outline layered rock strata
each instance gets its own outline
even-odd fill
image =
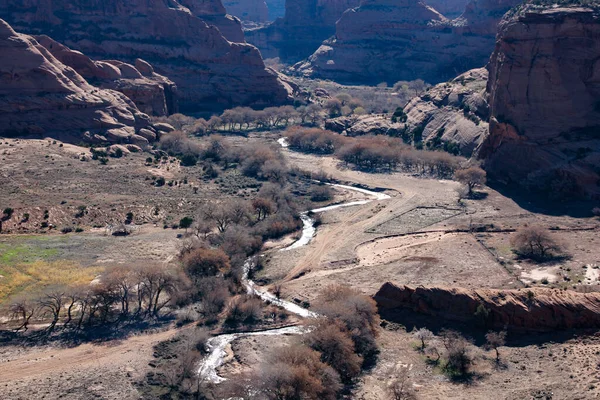
[[[43,46],[30,36],[16,33],[7,22],[0,20],[0,99],[0,134],[8,136],[22,136],[29,135],[44,136],[48,135],[74,141],[128,143],[143,146],[147,146],[150,141],[139,133],[145,129],[154,131],[149,122],[149,117],[137,109],[133,102],[120,92],[104,89],[99,89],[87,83],[77,72],[61,63]]]
[[[24,0],[0,0],[0,16],[25,33],[46,34],[56,40],[97,60],[115,59],[131,64],[138,58],[144,59],[153,65],[157,73],[166,76],[178,85],[181,111],[201,111],[226,108],[238,105],[264,106],[284,103],[290,100],[286,85],[280,81],[275,73],[265,67],[258,50],[250,45],[228,40],[217,26],[204,20],[208,14],[220,15],[221,0],[114,0]]]
[[[343,14],[337,24],[335,36],[327,41],[305,62],[300,63],[294,68],[300,73],[307,76],[329,79],[344,83],[377,84],[383,82],[392,84],[398,81],[422,79],[430,83],[446,81],[468,70],[485,66],[494,47],[496,26],[504,13],[521,0],[471,0],[462,16],[454,20],[448,19],[433,8],[418,0],[363,0],[360,6]]]
[[[36,36],[37,41],[49,51],[62,63],[72,68],[91,84],[103,88],[116,90],[124,94],[134,102],[141,111],[150,115],[159,116],[169,115],[177,112],[177,86],[167,78],[154,72],[153,66],[141,59],[135,59],[135,65],[129,64],[114,60],[100,61],[94,61],[82,53],[69,48],[44,35]]]
[[[246,32],[247,41],[258,47],[265,58],[273,58],[278,57],[286,62],[294,63],[308,57],[320,46],[323,41],[335,33],[335,24],[345,11],[359,5],[360,0],[287,0],[285,17],[277,20],[269,26],[257,29],[253,29]]]
[[[488,329],[506,329],[520,331],[550,331],[572,329],[600,328],[600,293],[581,293],[556,289],[539,288],[512,290],[489,289],[471,290],[454,288],[397,286],[391,283],[385,283],[374,297],[381,310],[406,309],[436,318],[465,323],[484,323]],[[482,305],[489,312],[484,321],[476,321],[475,313]]]
[[[512,183],[525,184],[537,191],[559,195],[600,198],[600,10],[582,7],[544,7],[528,5],[504,19],[500,27],[496,47],[489,64],[489,77],[487,88],[490,111],[490,129],[478,152],[490,174],[497,179]]]

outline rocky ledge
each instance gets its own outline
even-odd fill
[[[505,329],[520,331],[555,331],[555,330],[600,328],[600,293],[580,293],[566,290],[538,288],[511,290],[491,289],[468,290],[455,288],[398,286],[391,283],[385,283],[374,297],[381,310],[407,309],[422,314],[438,318],[465,323],[475,323],[477,309],[483,306],[488,312],[485,321],[477,321],[484,323],[488,329]]]

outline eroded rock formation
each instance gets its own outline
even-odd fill
[[[469,71],[448,82],[439,84],[431,88],[418,97],[412,99],[404,109],[407,116],[406,127],[407,133],[419,130],[423,141],[427,148],[435,149],[440,148],[459,153],[465,156],[470,156],[481,143],[486,136],[488,131],[489,108],[486,99],[486,88],[488,73],[485,67]]]
[[[220,109],[237,105],[249,105],[264,106],[284,103],[290,99],[287,89],[274,72],[266,69],[257,48],[244,43],[233,43],[224,36],[216,25],[205,21],[210,13],[221,15],[221,0],[107,0],[0,0],[0,17],[4,17],[18,29],[29,34],[46,34],[56,40],[97,60],[116,59],[132,64],[139,58],[146,60],[153,65],[157,73],[166,76],[177,84],[180,97],[180,107],[182,111],[200,111],[208,109]]]
[[[307,57],[315,51],[323,41],[335,33],[335,23],[345,11],[359,5],[360,0],[287,0],[285,17],[266,27],[247,31],[246,35],[247,41],[258,47],[265,58],[271,58],[278,57],[287,62],[297,62]]]
[[[167,78],[154,72],[153,67],[148,63],[140,59],[135,60],[135,66],[115,60],[101,61],[94,61],[79,51],[75,51],[63,45],[44,35],[36,36],[37,41],[49,51],[62,63],[72,68],[91,84],[103,88],[116,90],[124,94],[135,103],[142,112],[156,116],[165,116],[177,112],[177,86]]]
[[[221,1],[222,0],[176,0],[182,5],[190,10],[193,15],[201,19],[210,25],[217,27],[225,37],[229,41],[240,43],[244,43],[245,41],[240,21],[226,13],[228,12]]]
[[[550,331],[580,328],[600,328],[600,293],[581,293],[556,289],[537,288],[513,290],[489,289],[470,290],[453,288],[397,286],[391,283],[385,283],[374,297],[381,310],[406,309],[437,318],[467,323],[475,323],[475,314],[480,305],[490,311],[485,321],[476,321],[485,323],[488,329],[505,329],[523,331]]]
[[[340,82],[374,84],[385,82],[392,84],[396,81],[422,79],[430,83],[436,83],[448,80],[468,70],[485,66],[494,47],[496,26],[504,13],[522,0],[471,0],[462,16],[454,20],[449,19],[419,0],[363,0],[358,8],[345,12],[337,24],[335,36],[325,42],[308,60],[297,65],[296,70],[305,75],[335,80]]]
[[[500,27],[496,47],[489,64],[489,79],[487,87],[491,117],[489,132],[479,151],[479,157],[485,160],[486,168],[493,177],[513,183],[527,184],[533,189],[550,193],[600,198],[600,10],[580,7],[560,8],[529,5],[518,12],[506,17]]]
[[[264,0],[225,0],[224,5],[228,13],[246,21],[263,22],[267,22],[269,19],[269,10]]]
[[[87,83],[77,72],[61,63],[43,46],[30,36],[16,33],[7,22],[0,20],[0,97],[0,135],[54,135],[58,137],[75,141],[127,143],[143,146],[147,146],[149,141],[137,133],[145,128],[150,129],[149,117],[138,110],[134,104],[123,94],[114,90],[99,89]]]

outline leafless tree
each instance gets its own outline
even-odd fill
[[[545,229],[538,226],[528,226],[520,229],[511,237],[511,244],[516,252],[522,256],[534,259],[543,260],[554,254],[558,254],[562,251],[561,247],[550,235]]]
[[[15,332],[18,332],[22,329],[27,332],[28,326],[32,317],[36,314],[38,310],[38,306],[37,302],[31,299],[25,297],[21,297],[12,301],[9,308],[11,314],[11,318],[19,321],[20,325],[16,328],[15,327]]]
[[[426,347],[427,345],[427,341],[431,340],[434,336],[432,332],[429,330],[425,328],[420,328],[420,329],[414,332],[414,335],[421,343],[420,349],[423,351]]]
[[[486,345],[489,349],[493,349],[496,354],[496,362],[500,362],[500,357],[499,348],[505,345],[507,332],[505,331],[495,332],[491,331],[486,334]]]

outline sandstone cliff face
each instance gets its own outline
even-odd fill
[[[283,103],[289,100],[287,89],[274,72],[266,69],[259,53],[254,47],[243,43],[232,43],[225,38],[219,29],[205,22],[197,16],[216,11],[221,4],[219,0],[162,0],[0,0],[0,17],[4,17],[25,33],[46,34],[54,39],[95,59],[115,59],[134,64],[138,57],[151,63],[159,74],[166,76],[178,85],[180,97],[180,107],[182,111],[198,111],[242,105],[264,106]],[[182,4],[192,7],[193,12]]]
[[[264,0],[225,0],[224,5],[228,13],[237,17],[243,20],[258,22],[267,22],[269,19],[269,10]]]
[[[296,70],[304,75],[354,83],[377,84],[381,82],[394,83],[400,80],[422,79],[430,83],[445,81],[473,68],[478,68],[486,64],[494,47],[496,26],[504,13],[522,0],[471,0],[464,14],[455,20],[450,20],[435,10],[419,0],[363,0],[358,8],[345,12],[337,24],[335,37],[325,42],[307,61],[297,65]]]
[[[486,99],[486,88],[488,71],[484,68],[469,71],[450,81],[436,85],[420,96],[412,99],[404,109],[407,116],[406,129],[410,131],[417,129],[422,129],[423,141],[428,148],[438,148],[455,149],[463,155],[469,157],[480,144],[487,135],[488,129],[489,109]]]
[[[496,47],[489,64],[488,92],[491,118],[489,133],[479,151],[479,157],[485,160],[486,167],[492,176],[509,182],[530,184],[534,189],[600,198],[600,11],[584,8],[542,8],[529,5],[504,20],[500,27]]]
[[[140,111],[155,116],[165,116],[177,112],[177,86],[167,78],[154,72],[153,66],[138,58],[133,65],[114,60],[102,61],[94,61],[80,52],[72,50],[65,46],[44,35],[36,36],[37,41],[49,51],[62,63],[72,68],[91,84],[103,88],[116,90],[124,94],[133,101]]]
[[[0,101],[0,135],[58,135],[62,138],[78,141],[130,143],[143,146],[148,144],[148,140],[137,134],[141,129],[149,127],[149,117],[139,111],[131,101],[123,94],[115,91],[95,88],[87,83],[79,74],[59,61],[43,46],[30,36],[18,34],[4,21],[0,19]]]
[[[443,15],[447,18],[451,18],[452,19],[460,16],[464,12],[466,7],[468,3],[468,0],[425,0],[424,3],[430,6]]]
[[[385,283],[374,297],[381,309],[389,310],[399,308],[403,308],[438,318],[469,323],[474,321],[474,315],[481,304],[490,311],[487,321],[489,329],[502,329],[506,326],[509,330],[526,331],[554,331],[559,329],[592,328],[600,328],[600,294],[594,293],[585,294],[557,289],[531,289],[509,290],[490,289],[472,290],[451,288],[421,287],[414,288]]]
[[[246,35],[247,41],[258,47],[265,58],[279,57],[283,60],[289,62],[297,62],[313,53],[323,41],[335,33],[335,23],[345,11],[359,5],[360,0],[287,0],[285,17],[266,27],[247,31]]]
[[[193,15],[201,19],[210,25],[217,27],[226,39],[233,42],[244,43],[245,41],[240,21],[230,15],[227,15],[227,11],[221,0],[177,0],[181,5],[188,8]]]

